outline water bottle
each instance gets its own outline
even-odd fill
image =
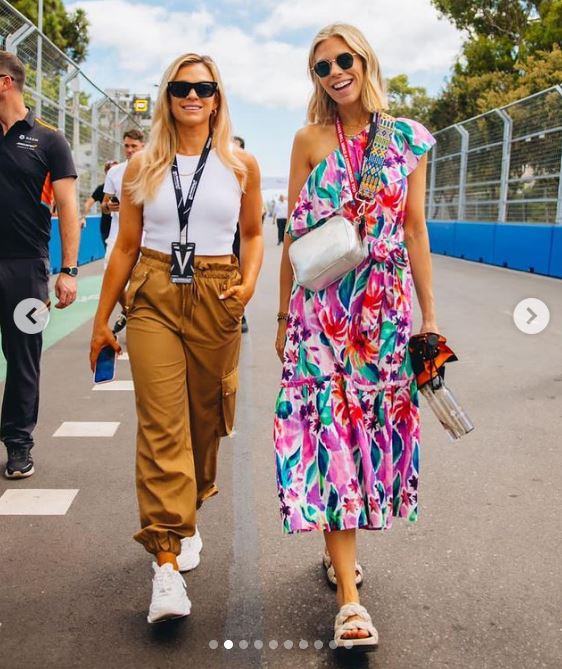
[[[456,441],[473,430],[474,426],[472,422],[468,416],[445,383],[442,376],[439,374],[419,388],[420,392],[426,399],[434,413],[450,437],[451,441]]]

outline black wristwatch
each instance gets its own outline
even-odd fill
[[[76,277],[78,273],[78,267],[74,266],[70,266],[72,267],[61,267],[60,271],[63,273],[67,274],[72,277]]]

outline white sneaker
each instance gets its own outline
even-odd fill
[[[196,568],[200,562],[200,553],[202,549],[202,540],[197,527],[195,533],[192,537],[186,537],[181,540],[181,553],[177,557],[177,563],[180,572],[185,572]]]
[[[183,617],[190,614],[191,607],[191,603],[186,593],[186,585],[184,580],[180,573],[174,569],[172,564],[166,563],[159,567],[157,563],[153,563],[153,568],[154,572],[153,583],[152,598],[147,619],[149,623],[154,623],[175,618]]]

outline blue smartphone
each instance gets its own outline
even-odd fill
[[[115,377],[116,361],[116,351],[110,346],[106,346],[100,350],[96,363],[94,374],[94,383],[103,383],[113,381]]]

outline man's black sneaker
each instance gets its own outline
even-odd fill
[[[126,313],[122,312],[115,322],[113,329],[113,333],[116,334],[123,330],[126,326],[127,318]]]
[[[7,446],[8,456],[8,460],[5,472],[5,477],[11,479],[28,477],[34,474],[34,469],[33,460],[30,455],[30,447],[23,447]]]
[[[242,319],[241,325],[241,329],[242,333],[247,333],[249,330],[248,324],[246,319],[245,314]]]

